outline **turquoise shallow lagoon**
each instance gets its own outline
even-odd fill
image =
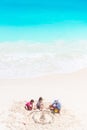
[[[69,1],[70,0],[66,0],[66,3],[64,0],[60,1],[54,0],[44,0],[46,1],[34,0],[30,1],[26,0],[22,0],[20,1],[16,0],[10,1],[12,0],[2,0],[4,1],[0,2],[0,41],[10,41],[27,40],[38,41],[38,42],[59,40],[59,39],[63,40],[67,39],[67,40],[71,39],[72,40],[79,39],[83,40],[87,39],[86,37],[87,31],[87,7],[86,9],[87,2],[85,1],[79,0],[81,1],[75,0],[77,1],[73,0]]]
[[[86,9],[87,2],[80,0],[78,3],[78,0],[74,1],[75,0],[72,1],[66,0],[66,3],[64,0],[60,1],[60,2],[56,0],[52,1],[53,0],[38,1],[40,0],[34,1],[36,0],[30,1],[25,0],[20,1],[12,0],[14,1],[9,0],[5,0],[0,3],[0,76],[1,78],[6,77],[10,78],[19,77],[26,77],[37,76],[52,73],[69,73],[85,67],[87,67],[87,12],[87,7]]]

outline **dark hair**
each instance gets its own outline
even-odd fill
[[[30,102],[34,103],[34,100],[32,99],[31,98]]]
[[[43,98],[41,97],[39,97],[39,101],[43,100]]]

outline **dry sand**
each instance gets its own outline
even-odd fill
[[[87,105],[86,101],[87,97],[87,69],[84,69],[79,71],[68,74],[56,74],[34,78],[24,79],[0,79],[0,130],[7,130],[5,129],[14,130],[41,130],[48,130],[46,129],[55,130],[53,129],[58,130],[58,129],[63,130],[87,130],[87,123],[86,125],[87,119]],[[44,102],[46,103],[51,102],[55,99],[59,99],[62,105],[61,115],[51,115],[48,111],[48,113],[47,117],[49,115],[54,118],[52,119],[55,120],[50,123],[44,125],[40,123],[36,123],[34,122],[34,118],[38,118],[35,111],[32,112],[31,116],[29,115],[31,112],[25,110],[24,107],[25,102],[33,98],[36,100],[40,97],[38,96],[42,96],[44,98]],[[37,112],[40,114],[42,113]]]

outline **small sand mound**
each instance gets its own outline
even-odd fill
[[[27,101],[21,102],[14,102],[13,106],[12,104],[10,111],[9,109],[6,113],[1,113],[0,116],[0,123],[4,125],[6,127],[10,129],[8,130],[45,130],[49,129],[50,130],[55,130],[53,129],[58,130],[58,129],[61,130],[85,130],[87,129],[83,128],[81,124],[79,119],[73,114],[73,112],[68,110],[64,108],[62,108],[61,113],[62,114],[55,114],[51,113],[49,109],[48,109],[41,111],[38,110],[28,111],[24,108],[24,106],[26,102]]]

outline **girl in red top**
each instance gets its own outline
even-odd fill
[[[34,101],[32,98],[30,101],[25,104],[25,109],[30,110],[34,109],[33,108],[33,105]]]

